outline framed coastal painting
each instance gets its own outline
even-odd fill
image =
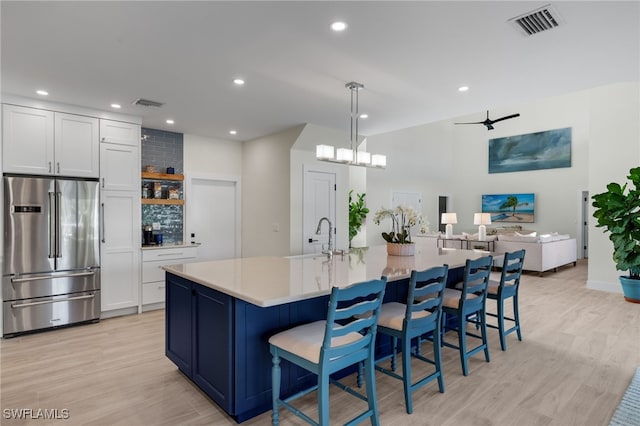
[[[520,194],[488,194],[482,195],[482,213],[491,213],[491,222],[497,222],[524,223],[534,223],[534,207],[535,195],[532,193],[522,193]]]
[[[571,127],[493,139],[489,139],[489,173],[501,173],[571,167]]]

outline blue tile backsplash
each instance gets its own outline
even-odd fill
[[[183,157],[183,134],[154,129],[142,128],[141,171],[148,165],[154,166],[157,172],[166,174],[166,169],[170,167],[174,168],[176,174],[184,174]],[[142,227],[146,224],[160,223],[161,227],[160,231],[154,231],[154,234],[163,233],[163,244],[179,244],[183,243],[184,210],[182,205],[151,205],[143,204],[141,221]],[[183,194],[181,189],[179,199],[184,199]]]

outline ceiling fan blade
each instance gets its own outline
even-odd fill
[[[453,124],[485,124],[484,120],[479,122],[457,122]]]
[[[519,115],[521,114],[517,113],[515,114],[514,114],[502,117],[491,121],[492,124],[497,122],[513,118],[521,116]]]

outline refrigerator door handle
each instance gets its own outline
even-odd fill
[[[89,272],[71,273],[72,274],[56,275],[36,276],[25,278],[11,278],[11,282],[14,283],[26,282],[38,280],[43,280],[61,278],[78,277],[95,275],[95,271],[87,271]]]
[[[56,227],[55,210],[55,192],[48,192],[49,200],[49,235],[48,254],[48,258],[52,258],[56,257],[55,250],[55,231]]]
[[[62,193],[57,191],[56,196],[56,253],[56,258],[62,258],[61,247],[61,240],[61,213]]]
[[[101,215],[101,225],[102,237],[101,239],[102,243],[106,243],[105,236],[105,207],[104,203],[101,203],[102,214]]]
[[[10,304],[11,308],[22,308],[26,307],[46,304],[50,304],[60,302],[65,302],[77,300],[90,299],[95,297],[94,293],[89,295],[79,296],[69,298],[49,300],[45,301],[31,302],[16,304]]]

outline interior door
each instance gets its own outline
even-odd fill
[[[322,246],[328,244],[329,228],[327,223],[322,224],[320,234],[316,234],[317,227],[321,218],[326,217],[330,220],[333,226],[333,238],[335,241],[335,221],[336,213],[335,209],[336,187],[336,174],[332,173],[306,170],[304,176],[303,199],[304,197],[303,210],[303,227],[304,231],[303,236],[303,254],[318,253],[322,251]]]
[[[201,244],[198,248],[198,260],[206,260],[228,259],[241,256],[240,247],[240,216],[238,182],[233,180],[226,180],[202,177],[192,177],[189,181],[189,186],[186,193],[187,201],[187,241]]]

